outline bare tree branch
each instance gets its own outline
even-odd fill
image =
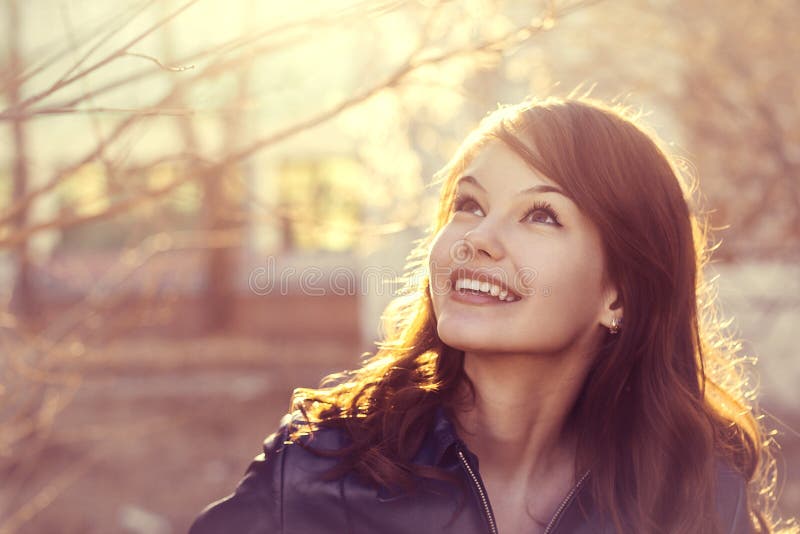
[[[154,57],[149,55],[138,53],[131,52],[127,52],[125,55],[134,57],[138,57],[149,60],[159,66],[160,69],[171,72],[180,72],[188,70],[194,69],[195,65],[175,66],[172,67],[164,65],[161,61]]]
[[[108,145],[118,138],[135,120],[137,116],[130,116],[118,124],[112,132],[92,150],[79,160],[58,172],[50,181],[36,188],[28,190],[25,195],[7,209],[0,217],[0,226],[7,224],[22,211],[26,209],[38,197],[46,193],[51,191],[78,169],[99,157]]]
[[[314,127],[336,116],[342,112],[363,102],[382,91],[395,87],[405,80],[409,75],[423,67],[442,63],[458,57],[484,52],[498,53],[507,47],[529,39],[537,32],[549,26],[542,20],[535,20],[527,24],[516,28],[497,38],[466,48],[453,50],[436,55],[420,58],[424,44],[424,40],[395,71],[385,79],[369,88],[310,118],[296,123],[253,142],[248,146],[232,154],[220,165],[235,160],[244,159],[266,147],[272,145],[300,132]],[[587,0],[574,3],[565,12],[570,12],[582,7],[596,3],[603,0]],[[564,11],[558,13],[563,17]]]
[[[51,95],[57,91],[81,79],[117,59],[124,56],[132,46],[139,42],[176,17],[197,2],[199,0],[190,0],[166,17],[163,18],[153,25],[101,60],[68,78],[59,80],[46,90],[31,96],[18,104],[1,112],[0,113],[0,119],[4,119],[6,115],[25,109]]]
[[[141,5],[131,16],[126,15],[118,18],[118,23],[111,26],[103,37],[102,37],[80,58],[58,79],[54,85],[62,83],[83,64],[91,55],[132,22],[139,15],[156,2],[156,0],[149,0]]]
[[[407,2],[407,0],[388,1],[381,3],[365,1],[328,14],[308,18],[265,29],[251,34],[230,39],[228,42],[212,46],[179,59],[174,64],[183,65],[193,64],[205,58],[213,56],[217,58],[201,75],[192,78],[188,83],[193,83],[231,68],[239,63],[249,61],[255,56],[260,56],[283,46],[308,38],[311,31],[318,32],[321,28],[334,26],[365,16],[377,16],[395,10]],[[140,69],[119,79],[113,80],[85,94],[53,106],[53,108],[71,108],[87,99],[96,97],[135,81],[163,72],[164,68],[157,68]],[[23,111],[8,109],[0,113],[0,120],[9,120],[13,111],[18,118]],[[41,114],[47,114],[49,107],[42,110],[29,110],[30,104],[25,108],[26,117],[32,117]],[[268,42],[253,49],[244,48],[267,38]],[[241,55],[225,60],[226,55],[243,49]],[[307,33],[286,36],[290,31],[302,30]],[[120,52],[120,57],[127,54]]]
[[[14,71],[10,71],[5,75],[0,83],[0,91],[5,90],[8,84],[13,83],[21,85],[48,68],[74,51],[71,47],[63,47],[45,56],[37,62],[33,61],[28,65],[26,70],[18,72]],[[81,34],[74,39],[73,45],[80,47],[96,38],[98,34],[102,29],[107,27],[117,19],[129,19],[129,13],[133,12],[137,9],[134,7],[126,11],[113,13],[108,17],[91,26],[85,25],[81,25]],[[31,52],[30,56],[33,58],[41,57],[45,53],[44,49],[38,49]],[[48,43],[47,48],[53,45]]]
[[[426,66],[440,64],[453,59],[478,53],[499,53],[505,48],[529,39],[536,33],[551,27],[545,18],[539,18],[509,31],[497,38],[485,41],[469,47],[456,49],[431,56],[419,57],[424,50],[424,40],[395,71],[385,79],[322,112],[252,142],[243,148],[232,152],[222,160],[214,163],[206,172],[218,172],[233,162],[245,159],[266,148],[301,132],[319,125],[381,92],[398,86],[411,74]],[[111,206],[108,211],[84,216],[75,216],[37,224],[0,240],[0,247],[7,247],[43,230],[72,227],[121,213],[140,204],[133,199],[127,199]],[[27,205],[37,196],[55,187],[67,174],[62,172],[47,184],[30,193],[20,204]],[[562,16],[579,8],[596,3],[603,0],[586,0],[577,2],[558,12],[555,16]],[[140,110],[129,118],[158,114],[163,108],[151,110]],[[150,200],[168,192],[171,187],[164,191],[145,193],[145,200]],[[95,158],[101,151],[95,150],[91,155],[82,159],[83,164]],[[0,224],[21,207],[16,206],[0,219]],[[131,124],[126,121],[114,131],[117,135]],[[166,102],[175,93],[177,84],[173,90],[162,102]],[[178,110],[177,115],[184,115],[183,110]],[[73,171],[81,166],[72,165]],[[103,111],[120,111],[109,109]]]
[[[195,113],[195,109],[185,108],[176,108],[156,107],[134,108],[95,107],[91,108],[50,108],[36,112],[40,115],[92,114],[118,114],[131,115],[143,117],[160,116],[168,116],[191,115]],[[10,114],[4,117],[8,120],[23,120],[29,118],[29,114],[24,112],[20,114]]]
[[[45,222],[36,224],[17,231],[5,238],[0,238],[0,248],[12,246],[25,241],[32,235],[44,230],[55,229],[64,229],[87,223],[112,217],[164,196],[183,184],[198,177],[186,174],[163,187],[138,191],[136,195],[113,203],[106,210],[88,215],[77,215],[59,216],[55,219]],[[161,162],[178,159],[173,156],[160,158]]]

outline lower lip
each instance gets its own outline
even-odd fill
[[[464,292],[460,290],[454,290],[450,292],[453,300],[464,303],[478,305],[504,305],[511,304],[519,301],[517,300],[510,302],[501,300],[497,297],[482,293],[479,294],[470,292]]]

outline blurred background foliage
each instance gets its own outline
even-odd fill
[[[676,157],[698,178],[719,246],[710,269],[719,276],[720,297],[760,383],[767,424],[780,446],[782,515],[800,510],[800,359],[790,334],[800,321],[800,85],[799,11],[791,1],[723,2],[707,0],[432,0],[312,1],[130,0],[108,3],[79,0],[2,0],[0,63],[0,283],[2,293],[0,381],[0,532],[182,532],[203,505],[231,491],[260,441],[278,422],[293,387],[314,385],[324,373],[354,366],[379,336],[378,320],[412,245],[430,221],[438,193],[430,180],[473,126],[499,104],[581,88],[600,98],[640,107]]]

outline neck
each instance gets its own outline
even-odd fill
[[[586,377],[591,359],[576,355],[572,357],[475,353],[465,352],[464,370],[474,387],[474,399],[458,408],[455,414],[456,427],[460,436],[470,449],[478,455],[481,465],[518,480],[544,480],[556,470],[562,471],[573,463],[575,451],[575,439],[567,419]]]

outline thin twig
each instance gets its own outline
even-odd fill
[[[92,107],[94,108],[49,108],[37,112],[37,114],[44,115],[85,114],[120,114],[142,116],[178,116],[193,115],[196,110],[189,108],[164,108],[160,107],[138,108]],[[4,118],[11,120],[27,118],[27,114],[23,112],[21,115],[13,114],[6,115]]]
[[[68,78],[57,81],[48,89],[32,96],[20,103],[0,113],[0,118],[2,118],[7,114],[13,113],[25,109],[51,95],[55,92],[81,79],[124,55],[128,50],[132,46],[139,42],[176,17],[194,4],[199,0],[190,0],[169,15],[156,23],[101,60]]]
[[[38,64],[34,61],[29,65],[27,70],[20,73],[10,72],[0,83],[0,91],[4,91],[10,83],[15,83],[21,85],[33,77],[59,61],[66,56],[74,51],[68,47],[64,47],[44,57],[40,60]],[[102,29],[107,27],[113,20],[118,18],[129,19],[128,11],[134,11],[135,7],[129,10],[119,13],[113,13],[108,18],[101,21],[92,26],[88,26],[82,25],[82,35],[74,40],[79,47],[93,40]],[[32,58],[37,58],[44,55],[44,50],[48,48],[52,48],[52,42],[33,50],[29,55]],[[57,41],[61,39],[53,39]]]
[[[163,187],[137,192],[137,196],[124,199],[112,204],[106,209],[100,212],[88,215],[81,215],[61,216],[55,219],[30,226],[19,230],[5,238],[0,238],[0,248],[13,246],[28,239],[31,235],[45,230],[56,229],[64,229],[94,221],[100,220],[120,214],[153,200],[162,197],[184,183],[196,178],[188,173]],[[163,160],[176,159],[173,157],[161,158]]]
[[[211,56],[217,56],[217,60],[200,74],[187,81],[192,83],[217,73],[238,63],[269,52],[277,48],[309,37],[303,35],[284,37],[285,34],[298,29],[308,31],[312,28],[316,31],[325,26],[330,26],[343,23],[350,19],[363,17],[364,13],[357,10],[358,4],[333,13],[292,22],[268,28],[251,35],[234,38],[225,43],[215,45],[177,60],[177,64],[190,64]],[[159,73],[163,70],[157,67],[150,69],[142,69],[106,84],[84,95],[80,95],[52,107],[65,108],[73,107],[89,98],[98,96],[130,83]],[[376,16],[396,8],[406,2],[387,2],[387,7],[364,1],[364,7],[371,9],[367,14]],[[253,49],[245,51],[235,58],[225,61],[218,61],[224,56],[266,38],[271,39],[267,43]],[[47,112],[29,110],[26,118]],[[3,113],[0,113],[0,120],[3,120]]]
[[[134,121],[137,117],[131,116],[120,122],[112,132],[91,151],[82,158],[58,172],[53,178],[46,183],[36,188],[29,191],[21,198],[6,210],[0,217],[0,226],[7,224],[15,218],[17,214],[24,210],[38,197],[52,190],[56,187],[78,169],[99,157],[108,145],[117,139]]]
[[[132,52],[127,52],[123,55],[138,57],[149,60],[159,66],[163,70],[171,72],[180,72],[193,69],[195,68],[194,64],[183,66],[170,67],[165,65],[159,60],[153,56],[150,55]]]
[[[131,23],[134,19],[148,8],[155,3],[156,0],[150,0],[144,3],[130,16],[126,15],[119,17],[119,23],[111,27],[101,39],[94,45],[80,58],[57,80],[56,84],[65,81],[74,72],[97,50]]]
[[[349,98],[314,116],[296,123],[252,142],[247,146],[230,154],[221,161],[214,164],[213,169],[225,168],[233,162],[247,158],[267,147],[275,144],[301,132],[319,125],[381,92],[399,85],[412,73],[423,67],[441,63],[457,57],[483,52],[497,53],[505,47],[527,40],[536,32],[543,29],[543,22],[532,22],[527,25],[513,29],[502,36],[465,49],[457,49],[432,56],[419,58],[423,48],[417,48],[409,55],[408,59],[389,76],[381,82]],[[135,199],[127,199],[114,205],[107,211],[87,216],[76,216],[63,220],[53,220],[23,229],[16,234],[0,240],[0,247],[10,246],[27,238],[34,233],[48,229],[70,227],[120,213],[138,204]],[[602,0],[587,0],[570,5],[569,11],[595,3]],[[149,192],[146,198],[153,196]]]

